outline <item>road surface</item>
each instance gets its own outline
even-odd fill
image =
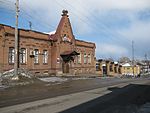
[[[137,113],[140,111],[140,113],[150,113],[149,111],[147,112],[142,112],[139,110],[142,110],[144,105],[145,105],[149,106],[150,98],[150,83],[149,78],[131,79],[125,79],[113,78],[101,79],[97,79],[79,80],[67,82],[60,85],[52,86],[47,86],[53,88],[53,90],[48,90],[46,86],[44,92],[40,92],[38,91],[42,91],[40,87],[35,90],[32,85],[32,87],[28,85],[28,90],[25,88],[23,96],[19,95],[18,93],[13,96],[12,95],[7,98],[9,94],[5,97],[0,101],[1,108],[0,109],[0,113],[59,113],[57,112],[66,113],[120,113]],[[30,88],[34,91],[29,94],[29,92],[28,92]],[[7,89],[11,91],[13,90]],[[18,95],[18,97],[15,96]],[[25,96],[24,98],[22,97]],[[17,98],[12,98],[15,97]]]

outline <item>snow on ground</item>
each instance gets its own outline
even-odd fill
[[[4,85],[0,85],[0,90],[3,89],[5,89],[9,87],[9,86]]]
[[[12,70],[5,71],[2,75],[3,76],[4,75],[6,77],[10,77],[14,76],[13,72],[14,74],[14,69],[10,69]]]
[[[37,78],[40,79],[41,81],[48,82],[64,82],[68,80],[68,78],[64,78],[56,77],[48,77],[44,78]]]
[[[6,71],[2,74],[6,74],[14,72],[14,69],[12,69],[10,70]]]
[[[37,78],[41,80],[41,81],[54,83],[55,82],[60,82],[58,83],[64,82],[70,80],[82,80],[91,79],[93,78],[83,77],[75,77],[71,78],[57,77],[47,77],[43,78]]]
[[[77,77],[75,78],[71,78],[71,80],[82,80],[91,79],[93,78],[83,77]]]
[[[18,72],[19,75],[29,78],[31,78],[31,74],[29,74],[29,72],[27,70],[23,69],[19,69]],[[2,73],[1,77],[14,77],[14,69],[13,69],[6,71]]]

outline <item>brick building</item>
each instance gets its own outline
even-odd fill
[[[30,30],[20,29],[19,30],[19,68],[23,68],[35,74],[61,74],[65,73],[74,74],[78,74],[95,73],[95,49],[96,47],[94,43],[88,42],[83,41],[75,39],[69,19],[68,12],[67,10],[63,10],[61,19],[59,24],[55,32],[47,34],[45,33]],[[15,29],[12,27],[6,25],[0,24],[0,72],[3,73],[3,72],[14,68],[14,47],[15,37],[14,32],[15,34]]]

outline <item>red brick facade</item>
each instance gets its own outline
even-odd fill
[[[76,40],[73,34],[71,25],[67,14],[68,12],[64,10],[62,16],[62,17],[56,31],[54,34],[47,34],[39,32],[29,30],[19,29],[19,52],[24,56],[19,58],[22,59],[22,62],[19,61],[19,68],[24,68],[34,73],[38,73],[43,74],[41,73],[56,74],[64,74],[62,73],[76,74],[95,73],[95,48],[96,48],[94,43],[82,41],[80,40]],[[10,49],[14,47],[14,39],[15,41],[14,35],[15,29],[12,27],[0,24],[0,72],[3,72],[14,68],[13,57],[13,51]],[[38,51],[38,54],[36,54],[36,51]],[[25,51],[22,52],[21,49]],[[44,55],[44,51],[45,53],[47,55]],[[9,60],[11,59],[12,61]]]

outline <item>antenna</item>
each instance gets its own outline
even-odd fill
[[[31,31],[32,29],[32,23],[33,22],[29,21],[29,27]]]

